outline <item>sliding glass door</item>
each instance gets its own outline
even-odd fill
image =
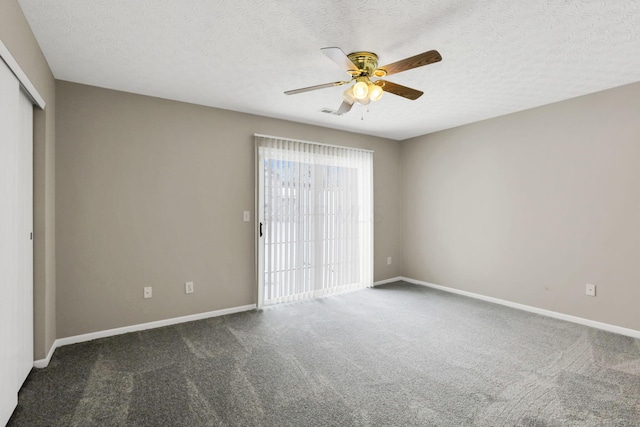
[[[258,267],[259,305],[268,304],[329,295],[372,285],[373,235],[372,152],[366,151],[258,136],[256,138],[259,236],[258,241]]]

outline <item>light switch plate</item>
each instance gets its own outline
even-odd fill
[[[249,222],[250,220],[250,212],[248,211],[244,211],[243,214],[243,218],[244,222]]]

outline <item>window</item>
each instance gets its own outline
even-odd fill
[[[372,152],[361,150],[256,135],[258,191],[258,215],[261,231],[258,242],[258,263],[259,305],[323,296],[371,286],[373,279],[373,235]]]

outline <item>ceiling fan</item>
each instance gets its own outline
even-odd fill
[[[341,115],[350,111],[354,103],[365,105],[380,99],[385,91],[412,100],[419,98],[424,92],[381,79],[386,76],[441,61],[443,57],[435,50],[431,50],[378,68],[378,56],[371,52],[354,52],[347,55],[339,47],[327,47],[321,49],[322,53],[351,75],[351,79],[347,81],[339,81],[286,91],[285,94],[291,95],[326,88],[348,84],[354,81],[356,82],[344,92],[342,105],[332,114]]]

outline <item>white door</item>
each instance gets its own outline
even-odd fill
[[[17,356],[14,337],[17,315],[16,302],[17,298],[18,262],[17,253],[15,245],[16,235],[16,220],[18,157],[17,149],[18,129],[15,125],[17,121],[17,111],[15,107],[18,100],[19,87],[18,82],[2,60],[0,62],[0,196],[3,200],[0,204],[0,277],[0,292],[3,296],[0,300],[0,342],[4,344],[0,348],[0,425],[6,423],[17,403],[15,361]]]
[[[0,62],[0,198],[0,268],[0,369],[0,425],[5,425],[17,404],[17,393],[33,365],[33,260],[32,237],[33,188],[32,143],[32,104],[22,92],[18,80],[1,59]]]
[[[21,90],[19,100],[19,137],[18,160],[19,164],[18,187],[18,219],[17,238],[19,263],[18,278],[18,295],[17,310],[18,326],[17,330],[18,354],[17,384],[20,388],[33,366],[33,228],[33,104]]]

